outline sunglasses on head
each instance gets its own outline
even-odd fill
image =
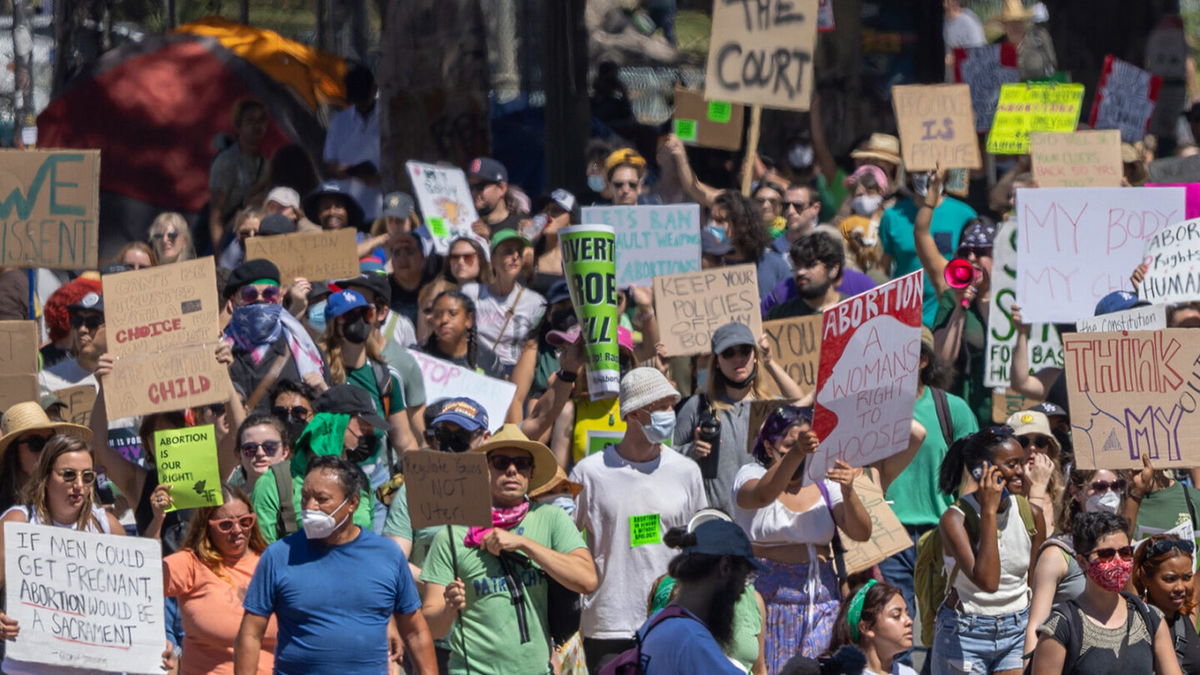
[[[253,285],[242,286],[238,293],[243,304],[253,304],[261,301],[266,303],[273,304],[278,303],[282,295],[280,287],[272,285],[265,286],[261,290]]]
[[[268,440],[261,443],[249,442],[244,442],[239,446],[241,452],[244,457],[251,458],[256,456],[259,448],[261,448],[266,456],[271,457],[275,456],[279,451],[281,447],[280,441]]]
[[[1189,556],[1193,554],[1195,550],[1195,543],[1190,540],[1174,538],[1152,539],[1148,546],[1148,554],[1151,559],[1167,553],[1173,550],[1177,550]]]
[[[74,469],[64,469],[55,471],[65,483],[70,484],[75,483],[77,479],[82,478],[83,485],[91,485],[95,483],[97,474],[92,470],[88,470],[78,471]]]
[[[1127,484],[1125,479],[1118,479],[1113,481],[1105,481],[1101,480],[1093,481],[1090,485],[1091,492],[1102,493],[1107,491],[1111,491],[1119,494],[1123,493]]]
[[[40,453],[49,439],[49,436],[35,435],[20,438],[14,441],[15,444],[24,444],[30,452],[36,453]]]
[[[94,314],[88,315],[71,314],[69,317],[69,325],[74,329],[85,327],[89,330],[93,331],[104,325],[105,321],[103,315]]]
[[[747,356],[753,352],[753,347],[749,345],[736,345],[726,349],[720,353],[721,358],[730,359]]]
[[[307,408],[300,406],[287,407],[283,406],[274,406],[271,410],[272,415],[276,417],[292,417],[298,419],[304,420],[308,419],[310,413]]]
[[[156,233],[152,235],[152,239],[158,241],[164,239],[164,238],[173,243],[177,240],[179,236],[179,232],[175,230],[173,230],[163,233]]]
[[[614,188],[619,189],[625,188],[632,189],[636,188],[639,184],[635,181],[614,181],[610,183]]]
[[[1134,548],[1130,545],[1118,548],[1110,547],[1093,550],[1090,555],[1095,554],[1099,560],[1110,560],[1115,556],[1119,556],[1125,560],[1133,560]]]
[[[989,442],[997,440],[1001,440],[1013,437],[1014,432],[1012,428],[1006,425],[999,426],[990,426],[976,433],[986,442]]]
[[[506,472],[510,466],[514,466],[518,472],[525,473],[532,470],[534,463],[532,458],[527,457],[499,455],[490,455],[488,459],[490,466],[498,472]]]
[[[256,514],[249,514],[235,518],[211,519],[208,521],[210,525],[214,526],[221,532],[227,533],[232,531],[236,526],[242,530],[248,530],[254,526],[257,520]]]
[[[1050,445],[1049,439],[1047,437],[1039,435],[1033,436],[1019,436],[1018,441],[1023,449],[1027,449],[1031,446],[1041,450],[1047,449]]]

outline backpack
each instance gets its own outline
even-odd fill
[[[288,460],[271,465],[269,471],[273,477],[275,482],[279,500],[279,509],[277,513],[275,526],[277,539],[280,539],[299,530],[293,499],[293,480],[290,469],[291,464]]]
[[[948,576],[945,572],[943,557],[944,547],[939,525],[921,535],[916,547],[916,562],[914,568],[914,591],[921,621],[921,637],[923,644],[932,645],[933,641],[937,610],[944,602],[956,578],[959,569],[957,561]],[[964,498],[959,498],[951,505],[960,509],[964,515],[964,523],[970,542],[977,542],[979,537],[979,516],[973,505]],[[1026,498],[1020,495],[1014,495],[1019,515],[1031,540],[1036,537],[1036,525],[1030,504]]]
[[[1081,655],[1083,622],[1082,610],[1074,598],[1063,603],[1055,605],[1053,609],[1060,612],[1066,621],[1070,643],[1065,645],[1066,652],[1062,673],[1072,673]],[[1152,643],[1161,618],[1150,610],[1143,600],[1130,593],[1123,591],[1119,594],[1125,599],[1129,609],[1140,615],[1147,628]],[[1129,625],[1118,654],[1127,646],[1129,635]],[[1032,660],[1026,667],[1025,673],[1031,673]]]
[[[682,618],[699,621],[679,605],[669,605],[663,609],[649,622],[643,635],[635,632],[634,638],[637,645],[622,652],[613,660],[599,670],[599,675],[644,675],[645,671],[641,651],[644,638],[657,626],[666,620],[674,618]]]

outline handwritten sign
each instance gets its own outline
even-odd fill
[[[909,548],[913,545],[908,533],[886,500],[879,485],[871,477],[868,471],[854,479],[855,490],[870,516],[872,525],[870,538],[864,542],[856,541],[843,532],[840,537],[846,548],[844,559],[847,573],[854,574],[870,568],[883,560]]]
[[[744,3],[714,2],[712,17],[712,31],[708,56],[704,94],[706,99],[761,105],[767,108],[808,111],[813,90],[813,57],[817,31],[818,0],[761,0],[754,6]]]
[[[1135,331],[1158,330],[1167,328],[1167,305],[1149,305],[1089,318],[1081,318],[1076,322],[1077,332],[1084,333],[1126,331]]]
[[[1156,331],[1087,333],[1064,336],[1067,385],[1076,463],[1082,469],[1116,469],[1140,467],[1142,455],[1148,456],[1156,468],[1188,468],[1200,466],[1200,453],[1190,440],[1200,435],[1200,395],[1190,385],[1200,378],[1200,332],[1183,327]]]
[[[110,421],[151,413],[177,410],[227,401],[233,391],[226,368],[215,359],[216,342],[177,348],[163,352],[122,356],[115,360],[112,371],[104,380],[106,409]]]
[[[705,101],[702,93],[680,87],[675,88],[674,132],[687,145],[736,151],[741,148],[744,116],[744,106],[721,101]],[[584,223],[596,222],[585,218]],[[690,123],[691,134],[686,132]]]
[[[159,483],[171,486],[172,510],[222,505],[223,499],[217,453],[217,439],[214,425],[209,425],[158,431],[154,433],[154,453]]]
[[[1149,177],[1150,181],[1155,183],[1178,184],[1196,183],[1200,181],[1200,154],[1186,157],[1175,157],[1155,160],[1148,165]]]
[[[359,275],[359,258],[357,252],[356,231],[348,227],[335,230],[305,232],[263,237],[254,237],[246,240],[247,259],[265,258],[275,263],[279,268],[281,280],[284,284],[290,284],[294,279],[303,278],[310,282],[353,278]]]
[[[404,468],[410,517],[414,529],[445,525],[461,525],[487,527],[492,525],[490,481],[486,455],[477,453],[452,453],[425,450],[404,452]]]
[[[461,169],[411,161],[405,163],[426,225],[433,238],[436,252],[445,256],[451,241],[459,235],[467,236],[473,223],[479,219],[465,174]]]
[[[824,478],[837,459],[856,467],[866,466],[906,449],[909,441],[919,365],[924,275],[920,270],[841,302],[823,312],[822,339],[813,429],[822,442],[805,466],[805,485]]]
[[[1186,302],[1200,299],[1200,219],[1192,219],[1169,226],[1146,241],[1143,259],[1149,266],[1139,292],[1140,297],[1152,303],[1171,303]]]
[[[1018,247],[1017,304],[1021,305],[1024,321],[1031,323],[1072,323],[1081,318],[1093,316],[1096,303],[1109,292],[1127,287],[1130,273],[1141,261],[1145,242],[1160,231],[1181,220],[1184,212],[1184,190],[1180,188],[1142,188],[1022,188],[1017,190],[1018,215],[1022,232]]]
[[[1017,262],[1017,223],[1010,220],[1000,225],[993,243],[993,259],[991,279],[992,309],[988,315],[986,346],[986,368],[984,374],[984,386],[992,388],[1009,386],[1011,379],[1010,368],[1017,339],[1018,326],[1013,318],[1012,306],[1015,302],[1018,271]],[[1062,343],[1053,324],[1040,323],[1030,327],[1027,356],[1031,374],[1049,367],[1062,367]]]
[[[713,269],[692,273],[658,276],[654,278],[654,300],[661,333],[660,337],[670,356],[683,356],[710,352],[711,347],[711,334],[718,328],[730,322],[739,322],[748,326],[754,335],[761,335],[762,325],[758,291],[757,273],[754,265],[746,264]]]
[[[581,210],[583,223],[610,225],[614,230],[616,246],[617,287],[629,285],[650,286],[655,276],[696,271],[700,269],[701,246],[700,241],[700,208],[698,204],[685,203],[671,205],[586,207]]]
[[[927,171],[939,166],[946,169],[957,168],[977,169],[982,166],[975,126],[969,85],[961,84],[938,85],[902,85],[892,87],[892,97],[898,125],[904,163],[907,171]]]
[[[38,369],[38,332],[36,322],[31,321],[0,321],[0,379],[4,384],[0,388],[0,412],[12,405],[26,401],[37,401],[39,397],[37,373]]]
[[[1027,397],[1009,388],[994,390],[992,394],[992,420],[994,424],[1005,424],[1011,415],[1017,412],[1028,409],[1038,404],[1039,400]]]
[[[91,415],[97,395],[95,384],[84,384],[52,392],[67,408],[63,414],[63,419],[68,422],[89,427]]]
[[[955,67],[955,81],[969,84],[976,131],[982,133],[990,130],[1003,84],[1017,83],[1020,78],[1015,44],[1003,43],[970,48],[958,48],[954,49]]]
[[[72,269],[93,269],[97,267],[99,208],[100,150],[0,150],[0,232],[0,267]]]
[[[1030,137],[1034,179],[1039,187],[1120,187],[1123,176],[1119,133],[1114,130],[1085,130],[1070,133],[1034,132]]]
[[[106,327],[109,353],[116,356],[150,353],[185,345],[214,341],[220,332],[215,265],[212,256],[173,264],[102,276]]]
[[[424,380],[427,401],[432,403],[442,399],[467,395],[479,402],[488,413],[489,419],[489,430],[494,432],[502,425],[516,392],[516,384],[485,376],[449,362],[435,358],[414,350],[410,352],[418,363]]]
[[[784,368],[788,374],[806,393],[816,389],[818,362],[820,353],[822,320],[821,315],[814,315],[789,319],[768,321],[763,322],[762,329],[769,343],[773,360]],[[779,394],[777,387],[772,378],[768,378],[767,389],[773,394]]]
[[[993,123],[988,136],[986,151],[995,154],[1027,154],[1030,150],[1030,133],[1037,131],[1066,132],[1074,131],[1078,123],[1084,88],[1083,84],[1027,83],[1003,84]]]
[[[1094,129],[1104,129],[1119,130],[1121,142],[1134,143],[1142,140],[1145,136],[1155,109],[1163,79],[1116,57],[1107,55],[1097,88],[1090,116],[1090,126]]]
[[[160,542],[149,539],[82,532],[71,529],[12,522],[4,523],[6,591],[6,613],[21,625],[18,639],[7,643],[7,657],[68,670],[161,674],[161,656],[164,646],[163,580]]]

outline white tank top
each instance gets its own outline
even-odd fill
[[[26,515],[30,524],[39,525],[44,525],[48,524],[57,527],[71,529],[75,528],[75,523],[61,523],[57,522],[43,523],[37,511],[30,505],[17,505],[10,508],[0,515],[0,519],[14,511],[18,511]],[[105,510],[97,506],[92,506],[91,511],[94,520],[89,523],[85,531],[107,534],[111,534],[111,525]],[[100,526],[98,530],[96,526],[97,522]]]
[[[1028,606],[1031,593],[1027,575],[1030,561],[1032,542],[1019,512],[1019,508],[1014,497],[1010,495],[1008,508],[1002,513],[997,513],[998,547],[1000,562],[1000,578],[997,590],[992,593],[985,593],[978,588],[960,568],[953,582],[964,612],[969,615],[1002,616],[1022,611]],[[979,512],[978,502],[974,495],[966,495],[965,499]],[[945,567],[947,575],[954,569],[955,560],[950,556]],[[957,506],[950,506],[957,511],[962,512]]]

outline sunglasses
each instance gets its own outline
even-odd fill
[[[152,236],[152,240],[159,241],[165,238],[169,241],[173,243],[178,239],[179,235],[178,231],[173,230],[165,233],[157,233]]]
[[[89,330],[94,331],[105,324],[105,320],[103,315],[95,315],[95,314],[84,316],[76,314],[69,315],[69,324],[72,328],[77,330],[82,327],[86,327]]]
[[[739,345],[730,347],[720,353],[721,358],[730,359],[741,357],[745,357],[749,355],[753,352],[753,347],[749,345]]]
[[[259,448],[261,448],[266,456],[271,457],[275,456],[279,451],[282,444],[278,441],[269,440],[261,443],[245,442],[240,445],[240,451],[244,457],[251,458],[256,456]]]
[[[1119,555],[1123,560],[1133,560],[1134,548],[1130,545],[1127,546],[1116,548],[1111,547],[1093,550],[1091,554],[1095,554],[1099,560],[1110,560],[1115,556]]]
[[[1107,491],[1111,491],[1119,494],[1123,493],[1127,484],[1125,479],[1118,479],[1110,482],[1101,480],[1093,481],[1090,485],[1091,492],[1102,493]]]
[[[471,193],[480,192],[487,188],[498,184],[491,182],[481,182],[477,183],[470,184],[469,188]]]
[[[221,532],[227,533],[232,531],[236,525],[240,530],[248,530],[254,526],[257,520],[256,514],[249,514],[236,518],[216,519],[211,519],[208,521],[210,525],[214,526]]]
[[[968,258],[970,254],[974,254],[977,257],[988,257],[992,256],[992,247],[965,247],[958,249],[956,256],[964,259]]]
[[[619,189],[624,188],[633,189],[637,187],[638,183],[634,181],[615,181],[610,183],[614,188]]]
[[[1173,550],[1177,550],[1187,555],[1192,555],[1195,550],[1195,543],[1190,540],[1171,538],[1163,538],[1149,541],[1148,556],[1152,558],[1165,554]]]
[[[526,457],[516,457],[501,455],[490,455],[488,459],[490,466],[498,472],[506,472],[510,466],[514,466],[519,473],[526,473],[532,470],[534,463],[532,458]]]
[[[21,438],[14,441],[17,444],[24,444],[31,453],[40,453],[49,439],[49,436],[34,435]]]
[[[206,406],[210,414],[217,417],[224,415],[226,412],[226,405],[223,403],[217,403]]]
[[[1027,449],[1031,446],[1043,450],[1050,447],[1049,438],[1039,435],[1037,436],[1022,436],[1018,437],[1018,441],[1023,449]]]
[[[272,415],[276,417],[290,417],[301,420],[308,420],[310,413],[307,408],[300,406],[294,406],[289,408],[284,406],[274,406],[271,410]]]
[[[91,470],[78,471],[74,469],[65,469],[55,471],[65,483],[70,484],[75,483],[77,479],[82,478],[83,485],[91,485],[95,483],[97,475],[95,471]]]
[[[810,207],[810,205],[806,203],[800,202],[782,202],[785,210],[790,207],[798,212],[800,212]]]
[[[468,263],[473,263],[476,261],[477,257],[475,253],[456,254],[451,253],[448,257],[451,262],[460,261]]]
[[[279,302],[282,295],[280,287],[272,285],[266,286],[260,290],[256,287],[252,285],[242,286],[238,293],[243,304],[253,304],[261,301],[270,304],[275,304]]]

